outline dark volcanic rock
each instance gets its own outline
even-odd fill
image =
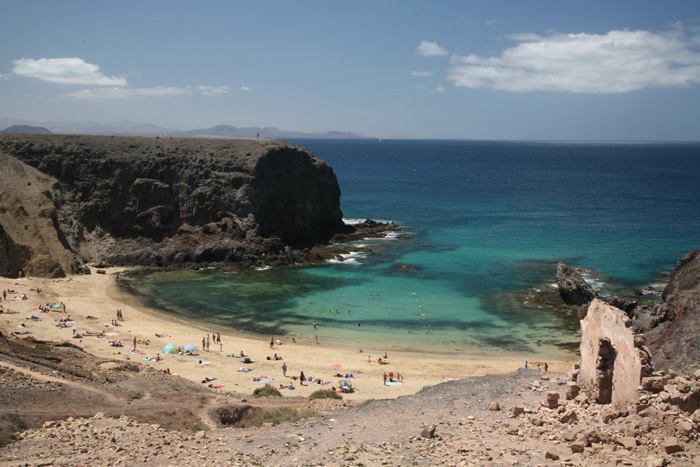
[[[129,137],[2,134],[0,141],[0,245],[6,245],[0,255],[0,267],[5,254],[8,269],[22,269],[33,274],[58,276],[77,271],[79,261],[101,261],[115,265],[136,264],[166,265],[176,263],[232,261],[257,261],[264,255],[270,259],[290,256],[294,250],[327,241],[335,234],[344,230],[337,179],[331,167],[300,146],[282,141],[155,137]]]
[[[573,266],[563,263],[558,263],[557,270],[557,280],[559,293],[566,304],[573,305],[587,305],[596,297],[596,293],[587,282],[583,279],[578,271]]]
[[[648,345],[654,357],[654,363],[657,368],[664,369],[670,368],[682,372],[692,373],[696,369],[695,365],[700,359],[700,249],[695,249],[684,256],[678,263],[668,285],[663,292],[664,303],[655,306],[650,313],[653,318],[652,326],[657,325],[646,333]]]

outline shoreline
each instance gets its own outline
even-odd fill
[[[293,384],[296,390],[281,390],[282,395],[307,397],[316,390],[337,387],[339,378],[333,375],[352,373],[355,392],[342,396],[351,401],[392,398],[416,393],[424,387],[441,383],[447,378],[461,379],[472,376],[513,373],[534,355],[481,355],[460,352],[390,351],[386,365],[377,364],[377,358],[383,356],[384,350],[376,346],[364,349],[362,353],[345,345],[283,342],[270,348],[269,339],[227,331],[221,334],[222,345],[210,342],[210,351],[202,351],[202,337],[218,331],[195,319],[184,321],[140,305],[138,299],[117,287],[115,276],[127,268],[106,268],[104,274],[97,274],[95,268],[91,268],[92,274],[75,276],[61,279],[27,278],[18,279],[0,278],[0,290],[13,290],[2,303],[5,310],[17,310],[19,314],[0,314],[0,328],[7,334],[17,331],[34,333],[26,336],[41,340],[72,343],[97,356],[120,361],[128,360],[155,367],[196,382],[201,382],[208,378],[217,378],[206,385],[223,386],[216,391],[240,393],[247,396],[262,385],[251,377],[265,377],[274,380],[273,386]],[[567,373],[575,359],[547,357],[550,373]],[[165,355],[162,350],[169,343],[182,347],[187,344],[197,345],[194,355]],[[383,374],[390,371],[404,375],[403,384],[395,386],[383,385]],[[302,370],[306,377],[318,378],[330,384],[307,383],[302,386],[289,376],[298,376]],[[72,338],[73,328],[79,333],[102,331],[118,335],[99,338],[85,335],[81,338]],[[39,305],[66,303],[66,311],[59,307],[47,313],[39,313]],[[243,352],[256,362],[244,365],[241,359],[227,356]],[[75,322],[64,328],[57,327],[59,320],[70,315]],[[117,318],[117,310],[121,310],[125,318],[112,328],[111,322]],[[109,340],[120,340],[124,347],[109,346]],[[133,352],[135,338],[149,345],[136,344],[137,353]],[[282,362],[288,366],[287,377],[282,374]],[[163,359],[159,362],[145,359],[158,355]],[[27,294],[28,300],[13,299],[23,293]],[[266,360],[275,354],[284,360]],[[530,361],[530,368],[536,368],[538,361]],[[251,368],[250,372],[238,372],[239,368]],[[40,295],[29,289],[42,288]],[[28,320],[32,314],[42,321]],[[332,369],[331,365],[341,365],[340,369]],[[158,338],[156,334],[170,336]],[[19,328],[20,324],[32,327]]]

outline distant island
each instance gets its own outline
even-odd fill
[[[52,134],[52,132],[46,128],[37,126],[21,125],[14,125],[0,131],[0,133],[12,133],[35,134]]]
[[[218,125],[204,129],[194,129],[187,131],[170,129],[147,123],[137,123],[124,120],[110,123],[92,122],[38,122],[2,117],[0,121],[0,128],[6,128],[1,133],[64,134],[119,135],[192,136],[234,138],[291,139],[296,138],[340,138],[349,139],[372,138],[368,135],[343,131],[313,132],[305,132],[279,129],[275,127],[237,127],[230,125]]]

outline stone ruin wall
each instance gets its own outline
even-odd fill
[[[606,404],[611,404],[614,409],[620,410],[633,407],[638,399],[638,388],[641,382],[641,378],[650,374],[651,369],[649,352],[643,345],[643,335],[636,335],[632,328],[632,322],[624,312],[596,298],[591,303],[586,316],[581,322],[581,366],[577,383],[590,399]]]

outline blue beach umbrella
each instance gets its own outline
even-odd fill
[[[188,344],[184,346],[184,350],[190,352],[188,351],[193,351],[197,349],[197,346],[193,344]]]

